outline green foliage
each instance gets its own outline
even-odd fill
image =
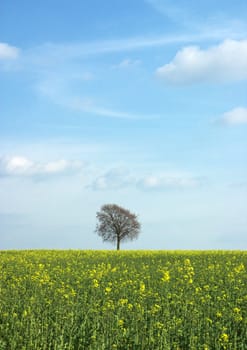
[[[223,350],[227,349],[242,350],[246,349],[247,339],[247,252],[208,252],[124,251],[120,252],[106,251],[6,251],[0,253],[0,350],[33,350],[40,349],[53,350],[78,349],[93,350],[142,350]]]

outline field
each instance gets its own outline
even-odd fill
[[[81,349],[92,350],[110,349],[127,350],[188,350],[247,349],[247,252],[233,251],[176,252],[158,251],[76,251],[0,251],[0,350],[34,350],[38,349],[49,350]]]

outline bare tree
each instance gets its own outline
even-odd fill
[[[120,250],[120,241],[132,240],[136,239],[139,235],[141,226],[137,219],[137,215],[133,214],[128,210],[121,207],[115,204],[107,204],[102,206],[100,211],[95,215],[98,220],[95,232],[102,237],[103,241],[113,242],[117,244],[117,250]]]

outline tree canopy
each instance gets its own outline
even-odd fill
[[[100,212],[97,212],[96,217],[98,221],[95,232],[102,237],[103,241],[107,241],[116,244],[118,251],[120,248],[120,242],[128,240],[133,240],[137,238],[140,232],[141,226],[137,218],[137,215],[115,204],[106,204],[101,207]]]

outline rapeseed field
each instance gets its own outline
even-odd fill
[[[201,252],[191,251],[88,251],[0,251],[0,350],[75,350],[79,349],[92,350],[212,350],[247,350],[247,252],[235,251],[205,251]]]

